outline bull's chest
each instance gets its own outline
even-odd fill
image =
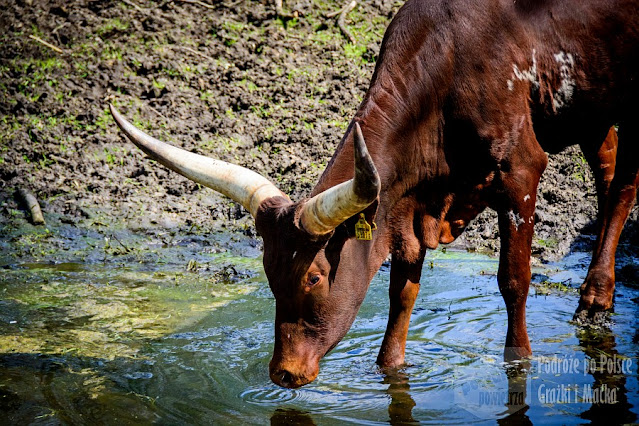
[[[462,184],[442,184],[437,187],[426,185],[413,191],[396,203],[388,215],[393,237],[391,251],[408,261],[417,260],[424,249],[434,249],[441,243],[447,244],[452,242],[461,234],[471,221],[489,205],[493,191],[493,180],[496,173],[492,172],[475,182]]]

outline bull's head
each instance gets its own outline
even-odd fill
[[[271,379],[278,385],[293,388],[304,385],[314,380],[318,373],[320,359],[340,341],[352,324],[370,281],[370,271],[360,260],[367,257],[366,253],[356,254],[363,246],[356,243],[348,230],[340,225],[375,202],[379,194],[380,179],[367,149],[359,124],[354,125],[354,177],[308,199],[297,202],[292,201],[264,177],[245,168],[192,153],[164,143],[142,132],[127,121],[111,106],[111,113],[128,138],[152,158],[190,179],[215,190],[238,202],[248,210],[255,219],[256,227],[264,242],[264,267],[272,291],[276,300],[275,341],[273,357],[269,365]]]

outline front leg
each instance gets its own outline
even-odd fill
[[[509,206],[498,212],[501,245],[498,278],[499,288],[506,305],[508,320],[508,326],[504,354],[505,360],[512,360],[530,356],[532,354],[526,326],[526,303],[531,277],[530,263],[531,247],[534,224],[534,215],[536,196],[536,187],[525,194],[517,193],[520,203],[513,199]]]
[[[391,265],[389,295],[390,299],[389,320],[381,348],[377,360],[377,364],[383,367],[397,367],[404,363],[406,341],[412,310],[420,288],[419,282],[424,257],[422,253],[416,262],[407,262],[393,256]]]
[[[530,263],[537,189],[539,179],[547,163],[547,157],[539,147],[538,151],[531,150],[537,155],[530,154],[526,160],[511,164],[508,172],[502,172],[500,177],[502,188],[496,208],[498,215],[501,245],[498,278],[499,288],[506,305],[508,320],[508,325],[504,353],[504,359],[508,361],[528,357],[532,354],[526,323],[526,303],[531,277]]]

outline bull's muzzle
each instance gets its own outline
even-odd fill
[[[310,360],[301,360],[279,361],[272,360],[269,365],[269,371],[271,380],[276,384],[282,387],[294,389],[305,385],[313,381],[317,376],[319,372],[319,360]]]

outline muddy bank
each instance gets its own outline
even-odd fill
[[[279,19],[269,1],[216,2],[210,6],[182,1],[62,1],[20,0],[2,3],[0,23],[4,31],[0,38],[0,226],[8,226],[15,217],[23,214],[13,196],[21,186],[32,190],[43,203],[45,216],[57,215],[63,223],[81,228],[87,223],[121,224],[130,229],[169,229],[179,234],[196,226],[204,232],[229,227],[254,237],[253,223],[244,210],[210,191],[151,163],[119,134],[106,108],[110,101],[142,128],[189,150],[246,166],[268,176],[294,199],[308,194],[330,157],[368,85],[383,32],[402,2],[381,0],[360,3],[346,21],[356,43],[350,44],[326,14],[342,8],[341,2],[285,2],[285,8],[298,11],[299,19]],[[561,256],[573,248],[588,250],[591,243],[596,199],[592,177],[579,151],[571,150],[553,157],[540,187],[534,253],[545,259]],[[497,249],[497,225],[494,213],[488,211],[477,218],[456,245],[490,251]],[[624,233],[621,250],[635,250],[639,239],[636,208],[629,227]]]

